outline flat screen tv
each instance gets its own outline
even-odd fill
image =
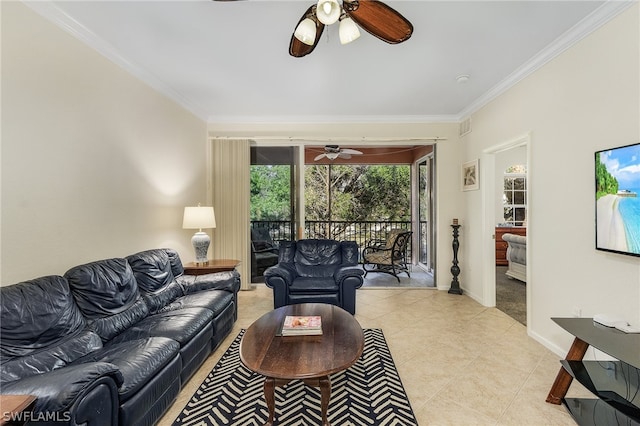
[[[596,214],[596,249],[640,257],[640,143],[628,145],[595,152]]]

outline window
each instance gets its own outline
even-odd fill
[[[504,176],[504,191],[503,196],[504,222],[513,226],[526,226],[527,194],[527,184],[526,167],[522,165],[515,165],[506,169]]]

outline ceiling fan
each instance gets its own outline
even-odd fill
[[[363,154],[362,152],[357,150],[346,148],[341,148],[337,145],[326,145],[324,148],[325,152],[320,154],[313,159],[316,161],[326,157],[330,160],[335,160],[336,158],[349,159],[354,155],[359,155]]]
[[[325,25],[330,25],[340,20],[339,34],[341,43],[345,44],[357,39],[360,35],[357,24],[372,35],[390,44],[397,44],[407,40],[411,37],[413,30],[412,24],[398,12],[379,0],[342,0],[342,5],[336,0],[318,0],[317,4],[310,6],[303,15],[298,23],[290,41],[289,52],[291,56],[302,57],[312,52],[320,39]]]
[[[291,56],[298,57],[306,56],[314,50],[321,36],[325,26],[340,21],[339,36],[341,44],[350,43],[360,36],[359,26],[377,38],[391,44],[397,44],[405,41],[411,37],[413,30],[413,25],[397,11],[379,0],[320,0],[307,9],[296,26],[289,45],[289,52]],[[217,1],[234,1],[232,0],[213,0]]]

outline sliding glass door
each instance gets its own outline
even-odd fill
[[[277,263],[278,242],[285,240],[294,240],[296,236],[296,214],[297,210],[296,181],[296,169],[297,147],[251,146],[250,186],[251,255],[252,264],[251,269],[252,282],[259,282],[265,269]]]
[[[418,191],[419,238],[418,246],[419,256],[418,260],[420,265],[430,273],[433,273],[435,265],[435,208],[434,185],[434,153],[432,152],[418,161],[417,185]]]

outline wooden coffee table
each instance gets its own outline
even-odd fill
[[[336,306],[327,304],[309,303],[286,306],[274,310],[264,315],[252,324],[245,333],[240,344],[240,359],[247,368],[265,377],[264,392],[269,414],[267,426],[273,425],[275,414],[275,400],[274,391],[276,386],[282,386],[293,380],[303,380],[306,385],[320,387],[321,397],[322,426],[328,426],[327,412],[331,391],[331,387],[329,375],[344,370],[353,365],[362,353],[364,346],[364,335],[361,326],[350,313]],[[285,315],[321,315],[323,334],[314,336],[279,336]]]

